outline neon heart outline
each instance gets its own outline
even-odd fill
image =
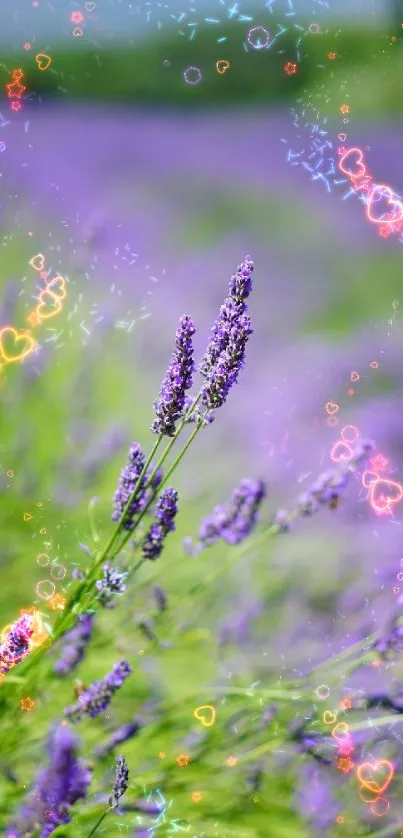
[[[39,304],[37,306],[35,310],[36,315],[40,321],[48,319],[54,316],[59,313],[62,309],[62,304],[59,297],[58,297],[52,292],[45,288],[40,293],[38,297]],[[53,312],[53,309],[50,313],[42,314],[41,309],[46,307],[46,302],[44,299],[45,295],[50,296],[55,302],[57,306]]]
[[[206,727],[210,727],[215,723],[216,713],[215,708],[211,705],[203,705],[199,707],[194,711],[194,716]],[[205,715],[200,715],[200,711],[204,710],[210,710],[211,714],[209,723],[207,723]]]
[[[50,292],[60,300],[66,299],[67,293],[66,284],[66,280],[60,275],[55,276],[47,285],[45,290],[53,289],[54,285],[61,283],[61,292],[59,293],[53,290]]]
[[[393,200],[395,194],[391,188],[387,185],[377,184],[374,188],[368,198],[367,205],[367,212],[366,212],[368,220],[378,224],[393,224],[403,220],[403,204],[399,199]],[[384,193],[386,192],[389,197],[387,200],[387,204],[391,206],[398,206],[399,208],[400,215],[391,219],[381,218],[383,219],[376,218],[371,215],[371,208],[374,201],[374,195],[377,193]]]
[[[366,762],[357,767],[357,777],[362,787],[363,787],[381,796],[388,787],[394,776],[394,765],[388,760],[379,760],[374,763]],[[369,769],[373,772],[379,770],[379,767],[384,765],[388,767],[388,775],[386,780],[381,787],[376,781],[365,779],[362,774]]]
[[[325,405],[326,412],[327,412],[329,416],[332,416],[336,414],[339,410],[339,406],[337,403],[331,402],[327,402]]]
[[[39,70],[42,71],[46,71],[50,66],[52,62],[52,58],[48,55],[43,53],[39,53],[35,56],[35,60]],[[43,64],[42,59],[46,59],[46,60],[45,64]]]
[[[39,253],[30,259],[29,264],[33,269],[37,271],[41,271],[44,269],[45,263],[45,258],[43,254]],[[39,261],[37,265],[36,260],[40,260]]]
[[[325,710],[323,714],[323,720],[324,724],[329,725],[330,725],[334,724],[337,720],[337,713],[335,713],[329,710]]]
[[[379,474],[376,472],[372,470],[366,470],[363,472],[362,479],[362,484],[364,488],[368,489],[372,487],[379,479]],[[370,475],[374,475],[374,479],[369,479]]]
[[[218,59],[216,63],[216,69],[218,73],[222,74],[231,66],[229,61],[225,59]]]
[[[339,162],[339,167],[342,172],[346,175],[353,180],[360,178],[365,176],[367,171],[363,161],[364,160],[362,150],[356,147],[353,147],[346,152],[342,157]],[[353,153],[357,153],[359,158],[357,163],[358,167],[361,167],[361,173],[354,175],[351,170],[343,168],[343,162]]]
[[[402,485],[394,481],[388,480],[385,478],[380,478],[371,485],[371,486],[369,499],[372,507],[377,514],[388,514],[391,510],[391,506],[400,502],[403,497],[403,490]],[[382,494],[377,503],[375,499],[375,492],[376,488],[380,483],[388,486],[392,486],[398,489],[399,496],[395,498],[390,496],[384,497]],[[380,506],[379,502],[382,498],[382,506]]]
[[[10,325],[0,330],[0,352],[3,358],[6,363],[11,363],[19,361],[28,356],[37,346],[37,342],[29,332],[20,332]],[[13,337],[15,344],[21,341],[25,341],[28,345],[26,349],[21,351],[19,355],[15,357],[8,356],[3,345],[3,337],[6,333],[10,333]]]
[[[330,453],[330,457],[334,463],[342,462],[347,462],[351,460],[353,456],[353,451],[350,445],[343,440],[338,440],[333,446]],[[336,451],[339,446],[347,449],[351,453],[348,457],[341,455],[336,457]]]

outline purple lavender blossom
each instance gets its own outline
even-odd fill
[[[159,398],[154,404],[156,417],[150,429],[156,434],[172,437],[175,433],[176,423],[183,415],[186,402],[186,391],[190,389],[192,384],[194,368],[192,339],[195,332],[194,322],[190,316],[184,315],[180,320],[175,342],[176,346],[175,350],[171,357],[170,363],[161,386]]]
[[[374,450],[373,442],[365,441],[358,444],[354,450],[352,459],[347,463],[342,464],[339,469],[330,469],[322,473],[310,487],[299,496],[297,507],[295,511],[290,513],[283,509],[277,511],[274,522],[280,532],[289,532],[292,519],[299,517],[312,517],[319,509],[321,505],[333,510],[339,506],[346,488],[358,465],[367,459]]]
[[[175,529],[174,520],[178,511],[178,493],[174,488],[170,487],[164,489],[157,503],[155,514],[155,520],[152,524],[143,542],[143,559],[155,560],[161,553],[163,548],[163,544],[167,534]]]
[[[205,380],[202,390],[202,402],[207,410],[216,409],[224,404],[231,388],[238,378],[239,373],[244,364],[246,344],[252,332],[250,318],[246,313],[247,309],[246,300],[252,289],[252,282],[251,277],[254,265],[248,256],[243,263],[239,266],[236,274],[232,276],[229,286],[229,293],[220,309],[220,313],[211,330],[212,334],[199,368]]]
[[[64,714],[66,718],[70,718],[74,722],[80,721],[84,715],[94,718],[107,708],[113,695],[122,685],[126,679],[131,673],[131,668],[128,662],[124,660],[114,666],[112,671],[99,681],[94,682],[90,687],[81,693],[76,704],[65,709]]]
[[[115,781],[114,784],[111,797],[109,799],[109,808],[117,808],[119,801],[126,791],[128,787],[129,775],[129,770],[125,759],[122,755],[117,758],[116,763]]]
[[[48,768],[41,771],[37,778],[33,789],[26,799],[12,827],[6,832],[7,838],[32,834],[41,828],[40,838],[48,838],[59,825],[71,823],[70,808],[77,800],[85,797],[91,778],[91,773],[77,757],[78,740],[66,723],[62,723],[53,729],[48,741],[49,763]]]
[[[158,586],[153,586],[153,594],[158,610],[162,613],[166,611],[167,607],[167,597],[164,590]]]
[[[96,748],[95,753],[96,757],[104,757],[111,753],[117,746],[124,743],[136,735],[143,728],[143,723],[138,719],[134,719],[133,721],[117,729],[114,734],[112,734],[106,742]]]
[[[89,612],[79,616],[76,624],[72,630],[67,633],[63,639],[63,647],[60,659],[55,663],[54,670],[57,675],[64,676],[73,671],[83,658],[88,643],[91,637],[94,619],[94,615]]]
[[[30,640],[34,632],[33,621],[33,616],[29,614],[23,614],[11,627],[0,647],[0,673],[4,673],[8,671],[15,665],[19,663],[30,651]]]
[[[244,478],[234,490],[231,501],[228,505],[216,507],[211,515],[202,521],[199,531],[199,542],[192,551],[197,553],[223,539],[227,544],[235,545],[246,539],[256,525],[258,518],[258,511],[266,493],[266,487],[264,481]],[[187,539],[187,544],[191,545]]]
[[[138,443],[134,442],[131,446],[129,451],[128,460],[120,475],[118,486],[114,498],[114,508],[112,519],[115,522],[119,522],[124,514],[126,507],[133,492],[138,483],[139,478],[145,464],[145,457]],[[152,464],[143,476],[138,487],[135,497],[131,503],[125,515],[123,525],[124,529],[130,531],[134,529],[135,524],[134,519],[145,507],[150,495],[150,491],[157,489],[161,482],[163,475],[161,468],[157,470],[149,487],[146,489],[147,482],[149,481],[153,469]]]
[[[124,582],[127,576],[127,572],[123,572],[116,568],[113,568],[109,562],[106,562],[103,568],[103,578],[96,582],[96,586],[99,592],[98,599],[101,605],[106,608],[113,608],[116,604],[116,599],[118,595],[123,594],[126,589]]]

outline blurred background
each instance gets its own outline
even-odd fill
[[[44,552],[65,565],[68,580],[73,564],[86,565],[79,543],[90,543],[94,514],[102,539],[108,535],[111,497],[132,438],[149,447],[152,405],[170,354],[179,315],[187,312],[196,318],[199,356],[233,271],[247,253],[255,261],[254,290],[250,305],[254,331],[241,381],[215,422],[192,447],[175,480],[184,501],[177,534],[158,571],[172,608],[161,631],[177,629],[191,646],[146,654],[132,701],[146,700],[149,684],[179,701],[195,657],[206,657],[206,668],[191,674],[197,687],[231,677],[253,680],[305,672],[312,663],[381,627],[390,611],[399,559],[400,527],[374,514],[358,481],[341,509],[301,525],[295,537],[278,541],[266,555],[244,559],[208,586],[197,608],[186,594],[203,573],[209,580],[218,558],[215,548],[198,563],[184,556],[180,539],[196,533],[200,519],[228,497],[242,476],[263,477],[270,484],[264,517],[267,522],[279,506],[291,506],[306,483],[330,463],[329,452],[344,425],[353,424],[389,459],[388,478],[398,481],[403,474],[401,431],[401,276],[402,244],[395,235],[383,239],[365,217],[365,208],[336,174],[338,133],[347,132],[346,145],[359,145],[374,179],[402,191],[402,3],[355,0],[202,3],[54,2],[5,0],[0,11],[2,100],[0,114],[2,323],[22,327],[38,293],[38,276],[28,264],[33,255],[43,253],[48,270],[59,271],[70,282],[63,312],[35,332],[41,348],[24,363],[7,366],[3,373],[1,424],[2,527],[0,605],[4,624],[29,603],[42,603],[35,586],[44,577],[36,557]],[[300,813],[309,824],[307,834],[333,834],[336,811],[317,800],[289,805],[294,785],[283,766],[278,796],[287,800],[273,832],[264,831],[274,805],[242,802],[242,817],[227,790],[222,835],[301,835]],[[133,637],[117,641],[130,657],[147,647],[137,626],[149,607],[148,592],[129,603]],[[88,681],[116,659],[116,649],[103,649],[111,630],[108,622],[97,643],[103,658],[91,657]],[[14,68],[21,68],[26,91],[15,112],[5,91]],[[183,742],[173,717],[159,751]],[[353,830],[368,814],[354,796],[351,803]],[[381,688],[385,672],[367,672],[364,688]],[[128,614],[121,608],[111,635],[119,637]],[[187,805],[181,779],[175,798],[177,811]],[[326,403],[340,407],[330,426]],[[45,709],[36,734],[39,740],[49,711]],[[217,71],[216,61],[228,61],[226,72]],[[314,145],[320,129],[326,148]],[[149,753],[141,770],[147,779]]]

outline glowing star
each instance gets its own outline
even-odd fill
[[[33,710],[35,706],[35,702],[30,696],[27,697],[20,700],[20,706],[21,710],[28,712],[29,712]]]
[[[66,597],[63,596],[57,593],[53,595],[49,601],[49,605],[51,606],[52,610],[64,610],[64,609],[66,602]]]
[[[346,114],[349,113],[350,109],[349,105],[345,104],[342,104],[344,105],[340,106],[340,111],[342,114]]]
[[[6,85],[6,87],[9,98],[13,98],[20,99],[26,88],[24,85],[20,84],[18,78],[15,78],[14,82]]]
[[[346,711],[352,708],[352,703],[350,699],[346,698],[345,699],[341,701],[340,706],[341,709],[345,711]]]
[[[72,23],[77,24],[81,23],[84,19],[84,18],[81,12],[77,11],[75,12],[73,11],[70,18],[72,22]]]
[[[337,56],[338,55],[334,52],[329,52],[328,55],[329,60],[335,60]]]
[[[31,311],[27,317],[27,321],[30,326],[34,327],[40,324],[40,321],[37,315],[34,311]]]
[[[233,756],[231,756],[226,760],[226,764],[230,767],[232,767],[236,765],[237,763],[237,758]]]
[[[372,469],[376,472],[382,472],[387,470],[389,464],[387,458],[381,454],[377,454],[375,457],[370,460],[370,464]]]
[[[292,62],[287,62],[284,67],[284,70],[287,75],[291,75],[296,74],[297,70],[297,64],[296,64]]]
[[[181,753],[176,759],[177,762],[180,767],[184,767],[188,765],[190,760],[189,756],[185,754]]]
[[[354,768],[354,764],[351,759],[342,757],[338,759],[338,761],[337,766],[339,770],[345,773],[347,773],[353,769]]]
[[[0,353],[6,363],[10,363],[19,361],[26,357],[37,347],[37,343],[30,333],[26,332],[19,332],[11,326],[7,326],[0,330]],[[10,347],[6,352],[5,345],[6,340]]]
[[[195,791],[193,792],[192,793],[191,798],[193,802],[200,802],[202,799],[202,793],[200,792]]]
[[[16,112],[18,112],[21,108],[21,104],[19,100],[13,100],[11,103],[11,109]]]

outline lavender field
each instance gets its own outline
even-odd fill
[[[361,480],[369,459],[381,454],[389,460],[385,479],[400,484],[403,474],[401,434],[401,243],[379,238],[358,200],[346,200],[286,161],[287,139],[292,144],[292,123],[288,112],[171,113],[86,106],[28,108],[4,129],[3,192],[2,324],[22,324],[37,291],[29,260],[37,251],[70,282],[63,312],[38,332],[41,349],[21,364],[9,365],[4,376],[0,475],[3,495],[0,603],[5,627],[33,604],[53,633],[45,644],[2,672],[4,743],[1,759],[0,825],[6,836],[88,836],[107,807],[115,777],[115,758],[123,754],[129,768],[129,786],[99,825],[99,834],[219,836],[231,838],[361,835],[400,836],[403,827],[399,602],[401,547],[400,505],[391,503],[392,515],[376,515]],[[131,442],[138,441],[147,457],[157,437],[148,430],[181,315],[193,316],[197,332],[177,338],[181,382],[189,376],[189,340],[197,363],[205,352],[212,325],[228,292],[225,334],[236,334],[235,384],[223,383],[210,355],[204,406],[215,420],[204,428],[197,417],[183,429],[181,440],[200,429],[167,484],[179,492],[173,532],[164,512],[167,540],[159,560],[143,561],[132,579],[131,568],[156,546],[143,547],[150,521],[142,518],[117,560],[119,570],[126,573],[111,608],[102,607],[102,562],[97,576],[81,579],[112,534],[112,500]],[[399,191],[400,124],[352,126],[351,141],[365,148],[375,177]],[[91,717],[91,686],[122,660],[129,662],[132,673],[104,709]],[[71,730],[80,739],[81,793],[56,790],[48,777],[61,771],[65,750],[75,760]],[[360,441],[373,440],[374,450],[356,448],[350,465],[332,462],[329,454],[347,424],[359,429]],[[220,511],[208,538],[200,523],[229,500],[238,484],[244,505],[239,520]],[[236,294],[227,284],[248,253],[253,261],[252,291],[241,271]],[[351,731],[340,745],[322,716],[335,711]],[[215,723],[206,727],[194,713],[203,704],[215,707]],[[45,578],[65,601],[60,607],[42,594]],[[82,696],[83,717],[75,727],[67,710]],[[296,512],[287,533],[276,516],[282,507]],[[172,407],[173,378],[160,414]],[[187,538],[205,543],[205,550],[192,553]],[[50,772],[35,786],[38,762]],[[326,404],[340,406],[330,426]],[[245,304],[254,333],[245,337]],[[28,696],[35,702],[30,713],[20,708]],[[49,758],[43,744],[53,729]],[[34,782],[34,804],[24,800]],[[321,684],[329,687],[328,698],[316,692]],[[22,762],[17,742],[27,742]],[[66,648],[65,630],[76,631]],[[85,597],[71,601],[82,584]],[[62,565],[64,577],[50,571]]]

